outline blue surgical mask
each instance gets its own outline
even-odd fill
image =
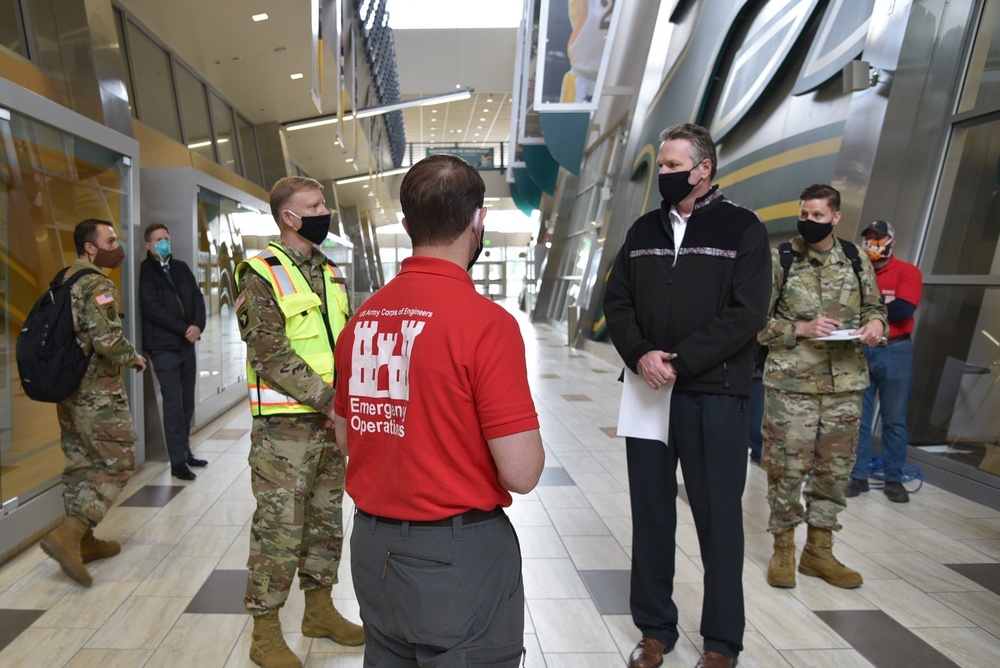
[[[161,239],[154,247],[156,252],[160,257],[161,259],[166,260],[171,254],[171,245],[169,239]]]

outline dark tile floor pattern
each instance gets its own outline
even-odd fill
[[[47,612],[44,610],[0,609],[0,651],[13,641],[21,633],[28,628],[40,617]]]
[[[215,440],[235,440],[243,437],[247,432],[247,430],[231,429],[224,428],[222,429],[218,429],[207,438]]]
[[[876,668],[898,668],[902,667],[927,668],[958,668],[957,664],[951,661],[922,639],[881,610],[839,610],[835,611],[814,611],[818,616]]]
[[[591,570],[579,572],[599,612],[603,615],[630,615],[629,597],[631,572],[626,570]]]
[[[132,507],[154,507],[159,508],[164,506],[178,494],[187,487],[180,485],[145,485],[120,504],[121,506]]]
[[[217,614],[242,614],[246,612],[243,602],[243,597],[246,590],[247,576],[247,570],[215,570],[209,576],[189,604],[184,612],[188,613]]]
[[[544,486],[571,486],[575,485],[573,480],[563,467],[545,467],[543,470],[538,484]]]
[[[1000,564],[996,563],[983,563],[981,564],[945,564],[951,569],[991,591],[1000,595]],[[1000,664],[1000,657],[998,657],[998,664]]]

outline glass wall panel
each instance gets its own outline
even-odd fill
[[[127,88],[130,113],[133,118],[138,118],[135,102],[135,94],[133,84],[133,78],[129,61],[127,54],[124,32],[124,18],[121,11],[117,7],[113,8],[115,25],[119,48],[122,60],[123,70],[125,74],[125,80],[124,84]]]
[[[1000,2],[994,1],[985,3],[961,99],[959,105],[959,112],[965,112],[980,108],[987,110],[1000,106]]]
[[[188,148],[211,161],[216,161],[209,118],[207,98],[205,85],[186,69],[182,66],[176,66],[175,71],[184,135]]]
[[[201,188],[198,194],[198,218],[199,244],[197,277],[206,301],[207,324],[198,348],[198,401],[204,401],[234,384],[245,381],[246,346],[241,340],[233,306],[236,293],[234,278],[236,266],[245,259],[242,237],[237,222],[237,217],[241,212],[237,202]]]
[[[919,451],[949,459],[1000,476],[1000,309],[1000,287],[954,286],[926,286],[919,310],[921,318],[914,344],[915,384],[909,408],[910,442]]]
[[[233,113],[231,107],[214,94],[209,93],[213,127],[215,131],[217,149],[219,158],[218,162],[224,167],[236,173],[241,173],[239,166],[236,159],[237,154],[233,129]]]
[[[26,58],[29,57],[26,44],[24,27],[20,7],[20,0],[0,0],[0,45]]]
[[[72,232],[77,222],[90,217],[111,221],[120,235],[129,224],[128,168],[119,154],[12,112],[9,121],[0,119],[0,341],[0,494],[4,502],[16,496],[22,502],[57,484],[64,464],[55,405],[31,401],[21,390],[13,351],[18,333],[28,312],[57,271],[76,259]],[[121,289],[121,269],[109,274]]]
[[[236,114],[239,142],[244,170],[243,172],[247,179],[268,190],[263,182],[259,158],[259,151],[254,125],[238,114]]]
[[[956,165],[955,170],[944,178],[952,190],[945,214],[939,215],[936,211],[935,220],[943,221],[943,229],[932,267],[932,274],[995,275],[1000,274],[1000,258],[998,254],[998,240],[1000,236],[1000,199],[997,188],[1000,177],[1000,122],[993,121],[955,129],[948,163]]]
[[[144,123],[179,142],[182,140],[173,83],[170,58],[166,52],[132,22],[127,22],[128,42],[132,66],[133,87],[137,97],[138,117]]]

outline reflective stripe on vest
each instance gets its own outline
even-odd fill
[[[334,381],[333,351],[328,334],[328,322],[321,309],[321,296],[315,293],[305,277],[280,247],[272,243],[266,250],[242,263],[266,280],[272,287],[277,303],[285,318],[286,334],[292,349],[318,374],[332,387]],[[259,377],[248,359],[247,366],[248,392],[252,416],[314,414],[317,410],[272,387]],[[336,339],[345,325],[348,308],[346,291],[332,264],[325,264],[324,278],[330,334]],[[237,268],[237,277],[243,273]]]

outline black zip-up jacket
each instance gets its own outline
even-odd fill
[[[677,374],[675,390],[747,396],[750,390],[757,332],[766,326],[771,285],[771,256],[766,228],[755,213],[724,198],[716,186],[696,203],[686,227],[679,254],[675,249],[668,202],[639,218],[630,229],[614,263],[605,293],[604,311],[611,340],[628,367],[636,372],[637,361],[653,349],[679,355],[672,362]]]
[[[147,251],[147,257],[140,265],[140,303],[142,326],[142,346],[144,351],[181,351],[187,346],[193,345],[186,340],[185,333],[191,324],[204,331],[206,323],[206,310],[204,298],[196,279],[187,264],[171,257],[169,261],[170,276],[173,281],[173,287],[163,271],[159,260]]]

